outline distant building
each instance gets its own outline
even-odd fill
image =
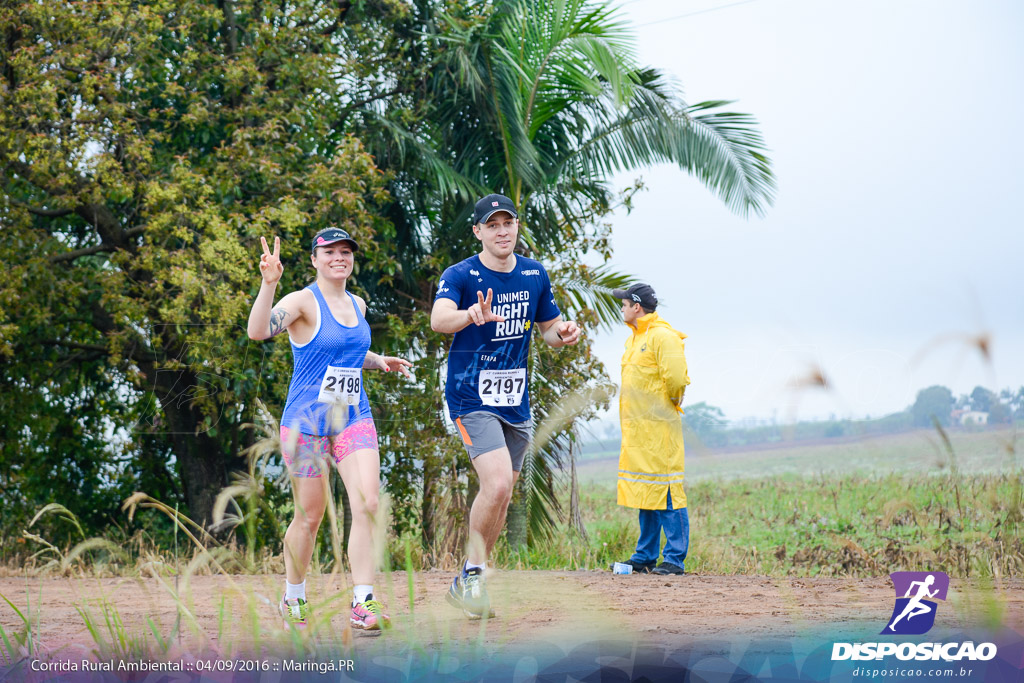
[[[989,413],[977,411],[963,411],[959,417],[960,424],[964,426],[977,425],[985,425],[988,423]]]

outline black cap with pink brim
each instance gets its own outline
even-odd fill
[[[357,242],[343,229],[331,227],[317,233],[312,242],[312,251],[319,247],[323,247],[341,241],[346,241],[350,244],[353,251],[357,251],[359,248]]]

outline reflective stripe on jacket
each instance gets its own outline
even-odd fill
[[[622,381],[619,406],[622,436],[617,489],[617,503],[623,506],[644,509],[666,509],[669,490],[675,510],[686,507],[684,484],[684,446],[680,414],[685,388],[689,383],[683,341],[687,336],[675,330],[656,313],[652,312],[637,319],[631,337],[626,341],[622,364]]]

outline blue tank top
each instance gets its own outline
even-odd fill
[[[314,295],[318,304],[317,324],[310,342],[300,345],[291,340],[293,356],[293,373],[281,422],[282,426],[308,434],[320,436],[337,434],[354,421],[371,417],[367,394],[360,380],[360,397],[357,405],[336,404],[321,402],[318,398],[329,366],[347,368],[360,368],[359,376],[362,380],[362,367],[370,345],[370,329],[353,295],[349,292],[357,317],[357,324],[351,327],[340,324],[330,310],[318,286],[315,282],[307,287]]]

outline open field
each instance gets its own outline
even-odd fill
[[[692,536],[686,570],[706,574],[884,577],[892,571],[930,569],[961,577],[1024,576],[1024,544],[1021,520],[1022,476],[1009,474],[950,477],[903,476],[788,477],[702,481],[686,487]],[[511,554],[499,543],[500,566],[523,569],[602,568],[633,553],[638,531],[636,510],[616,506],[614,487],[590,484],[580,495],[588,542],[567,531],[537,543],[530,550]]]
[[[962,577],[1024,576],[1024,474],[1015,431],[1000,431],[950,434],[951,453],[936,432],[922,432],[843,443],[728,453],[687,455],[687,495],[691,526],[691,545],[687,570],[715,574],[763,574],[775,576],[884,576],[892,571],[926,567]],[[578,467],[581,484],[581,510],[591,543],[568,534],[534,548],[524,555],[505,555],[505,566],[516,568],[598,568],[631,555],[637,534],[636,511],[615,505],[616,458],[583,461]]]
[[[878,436],[832,443],[824,442],[807,445],[782,443],[755,449],[736,451],[709,451],[696,444],[687,444],[686,481],[694,483],[711,479],[768,477],[783,475],[823,476],[840,475],[874,475],[894,473],[922,474],[942,474],[954,467],[965,473],[984,474],[1021,470],[1024,465],[1023,435],[1012,429],[976,432],[949,432],[954,454],[952,458],[936,430],[922,430],[905,434]],[[619,453],[609,452],[603,455],[596,454],[577,465],[581,483],[614,484]]]

